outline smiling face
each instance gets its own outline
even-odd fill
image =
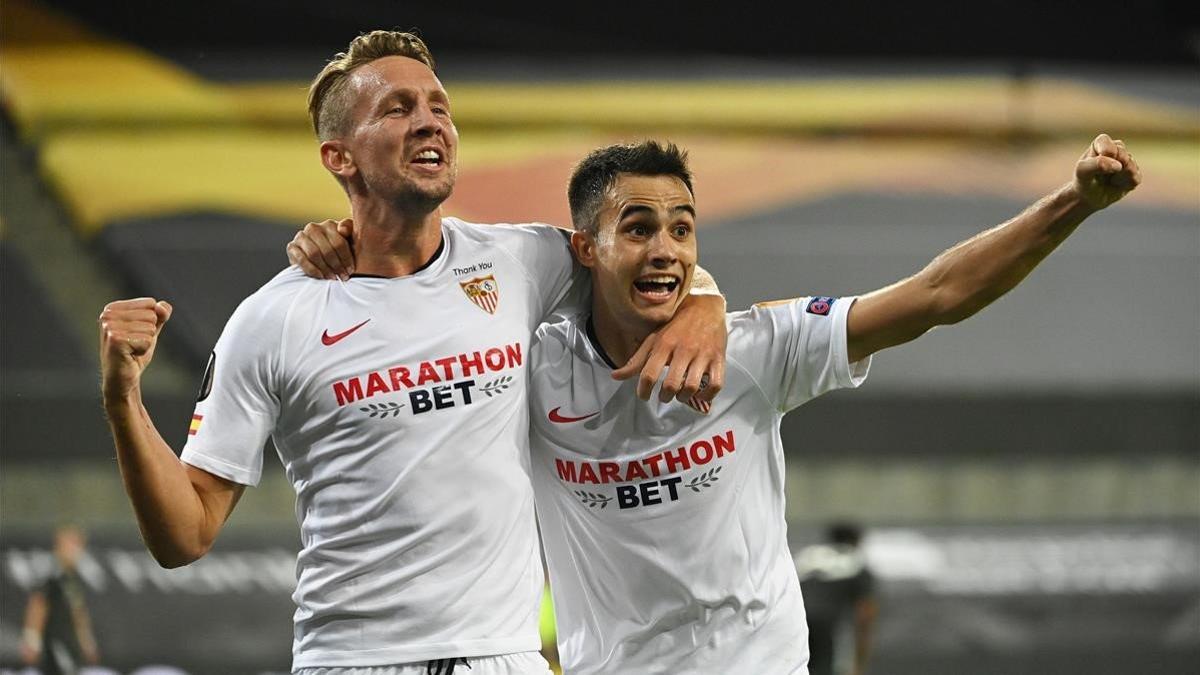
[[[350,109],[350,125],[345,135],[322,144],[322,159],[326,166],[354,190],[360,189],[368,196],[399,203],[407,210],[432,211],[450,195],[456,179],[458,134],[450,115],[449,97],[432,70],[422,62],[403,56],[388,56],[363,65],[352,72],[347,83],[353,103]]]
[[[622,330],[643,335],[670,321],[689,289],[698,254],[695,232],[695,208],[693,196],[681,179],[672,175],[640,175],[620,173],[606,192],[594,230],[580,231],[573,236],[572,244],[581,263],[591,269],[596,314],[619,325]]]

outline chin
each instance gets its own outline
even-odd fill
[[[656,330],[670,322],[675,313],[676,307],[675,305],[650,308],[643,308],[634,312],[640,321],[652,330]]]
[[[439,186],[434,189],[426,190],[425,193],[426,198],[431,201],[435,201],[439,204],[449,198],[453,190],[453,183],[449,183],[443,186]]]
[[[427,210],[431,211],[437,208],[451,195],[453,187],[453,181],[443,184],[426,186],[410,184],[403,189],[399,197],[401,202],[421,205]]]

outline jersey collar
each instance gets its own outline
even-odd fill
[[[407,276],[413,276],[431,267],[443,254],[446,244],[446,238],[444,230],[443,232],[438,247],[433,254],[431,258]],[[381,275],[365,274],[354,273],[349,278],[372,278],[383,279],[390,278]]]
[[[600,357],[607,366],[614,370],[618,368],[613,362],[601,345],[594,328],[593,315],[589,314],[586,321],[585,328],[585,333],[594,350]]]

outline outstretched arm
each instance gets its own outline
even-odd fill
[[[145,543],[156,560],[164,567],[176,567],[190,563],[206,553],[243,492],[244,487],[183,463],[161,437],[143,403],[140,388],[141,375],[152,359],[158,336],[173,310],[168,303],[149,298],[110,302],[99,317],[103,402],[116,448],[119,468]]]
[[[1103,134],[1096,138],[1075,166],[1075,179],[1042,199],[1011,220],[960,243],[939,255],[925,269],[905,280],[862,296],[850,310],[847,326],[848,353],[852,363],[878,351],[913,340],[936,326],[953,324],[970,317],[1015,287],[1090,215],[1117,201],[1141,183],[1140,170],[1122,142]]]

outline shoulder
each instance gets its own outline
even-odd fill
[[[269,305],[277,302],[290,300],[306,291],[330,282],[324,280],[310,278],[297,266],[293,265],[281,271],[248,297],[245,301],[260,305]]]
[[[474,241],[516,245],[538,240],[566,241],[570,232],[544,223],[498,223],[486,224],[474,223],[451,217],[445,217],[442,222],[448,232],[455,236]]]
[[[727,313],[728,343],[731,351],[739,348],[746,349],[753,349],[752,345],[766,334],[772,334],[786,329],[794,323],[798,308],[802,308],[806,298],[755,304],[750,309]]]
[[[266,325],[276,325],[284,320],[300,299],[311,296],[333,282],[307,277],[299,267],[293,265],[283,270],[240,303],[230,319],[230,324],[246,324],[259,328]]]
[[[534,335],[530,350],[530,372],[531,402],[548,396],[558,397],[569,391],[574,395],[577,391],[589,389],[584,382],[594,376],[594,367],[599,363],[589,345],[585,327],[586,316],[575,316],[552,323],[545,323],[539,326]]]
[[[837,298],[826,296],[803,296],[797,298],[759,303],[747,310],[730,313],[728,321],[729,330],[728,349],[731,358],[740,355],[753,360],[756,354],[761,357],[761,348],[767,344],[785,344],[794,343],[820,349],[836,338],[840,330],[844,331],[849,309],[857,299],[853,296]]]
[[[769,322],[784,320],[794,317],[801,313],[810,302],[811,298],[804,296],[794,298],[756,303],[746,310],[730,313],[730,317],[736,317],[742,326],[753,326]]]
[[[450,236],[470,244],[501,249],[521,262],[532,262],[537,255],[562,255],[569,259],[569,232],[544,223],[504,223],[486,224],[470,223],[457,218],[443,218],[443,225]]]
[[[584,365],[598,363],[600,360],[591,347],[586,328],[587,313],[580,313],[558,320],[541,324],[535,332],[531,348],[531,365],[535,374],[548,371],[563,372],[571,372]],[[558,380],[560,375],[553,375],[552,379]]]
[[[576,339],[582,336],[582,329],[578,326],[583,319],[577,316],[553,322],[542,323],[535,332],[532,349],[538,364],[560,361],[563,357],[569,357],[573,353]]]
[[[792,331],[801,330],[811,321],[830,321],[845,313],[857,298],[838,298],[823,296],[804,296],[789,299],[757,303],[747,310],[729,313],[729,321],[730,344],[733,344],[735,334],[751,340],[765,331]]]

